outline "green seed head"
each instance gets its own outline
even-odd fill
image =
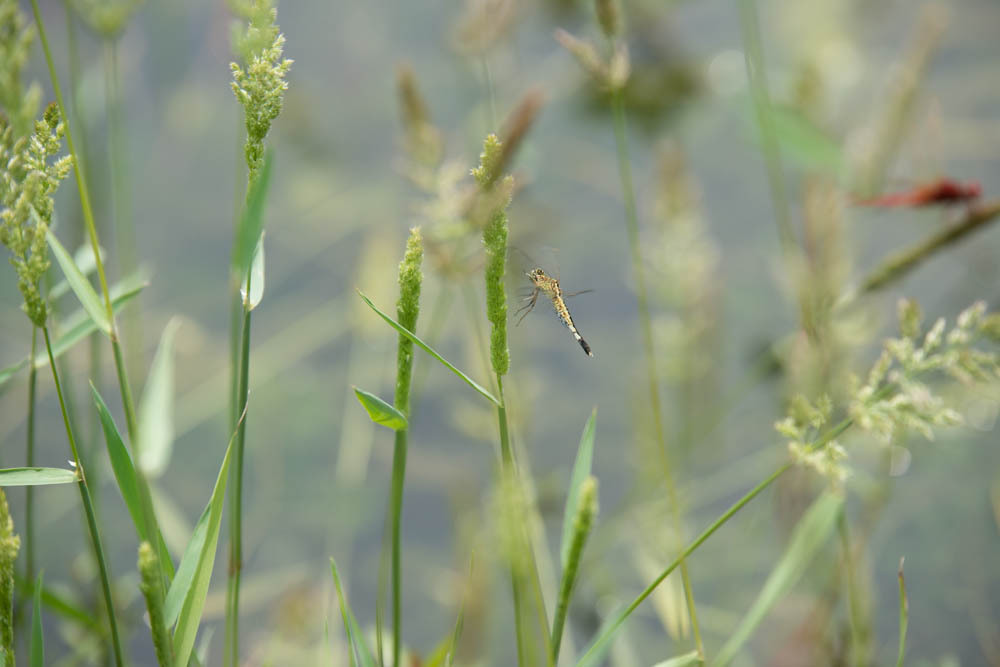
[[[397,306],[397,321],[403,326],[411,331],[415,331],[419,312],[419,301],[422,283],[421,265],[423,254],[423,242],[419,227],[413,227],[410,232],[404,257],[399,266],[399,280],[400,294]],[[397,357],[397,382],[394,406],[405,414],[409,414],[409,398],[413,361],[413,342],[408,338],[400,334]]]

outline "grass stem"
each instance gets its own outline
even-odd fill
[[[636,285],[640,321],[647,374],[648,388],[656,436],[675,530],[678,539],[682,539],[680,515],[678,507],[678,499],[669,455],[662,410],[648,296],[640,249],[639,225],[627,138],[627,130],[623,94],[620,89],[613,93],[612,101],[619,172],[626,214],[625,219],[630,253]],[[703,659],[704,652],[693,593],[686,564],[682,557],[680,561],[682,578],[688,612],[690,616],[696,649]]]
[[[123,667],[124,663],[111,590],[109,570],[105,557],[97,524],[92,499],[83,465],[79,455],[78,449],[69,418],[48,330],[45,326],[43,332],[52,373],[59,401],[64,424],[77,473],[79,477],[78,487],[83,505],[98,567],[104,599],[109,619],[110,635],[115,663],[118,667]]]
[[[29,362],[27,428],[26,457],[25,465],[29,468],[35,466],[35,411],[37,395],[37,370],[35,364],[38,328],[33,326]],[[34,512],[34,489],[31,485],[26,488],[25,503],[25,580],[34,581],[36,566],[35,521]]]

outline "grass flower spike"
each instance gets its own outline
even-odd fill
[[[419,301],[422,281],[421,264],[423,256],[423,241],[419,227],[413,227],[410,232],[404,257],[399,266],[399,280],[400,294],[397,306],[397,321],[411,331],[415,331],[419,310]],[[397,380],[395,398],[395,407],[406,415],[409,415],[409,401],[413,364],[413,342],[405,336],[399,335],[397,362]]]
[[[19,8],[16,0],[0,0],[0,108],[7,115],[16,138],[29,133],[36,114],[41,94],[38,85],[32,85],[26,92],[22,85],[21,76],[28,59],[34,34]]]
[[[282,58],[285,39],[279,32],[275,22],[277,14],[275,9],[254,12],[243,38],[237,44],[237,50],[242,51],[246,64],[245,69],[236,63],[230,65],[234,80],[231,85],[235,95],[244,109],[247,134],[245,156],[252,180],[262,167],[264,156],[264,139],[269,131],[272,122],[279,114],[283,105],[284,93],[288,85],[285,79],[293,61]],[[262,36],[268,36],[268,41],[263,43]],[[258,7],[264,3],[258,2],[253,6]]]
[[[493,369],[498,376],[504,376],[509,370],[509,352],[507,344],[507,306],[504,286],[508,231],[508,221],[506,209],[510,202],[510,192],[513,186],[513,178],[509,176],[503,179],[501,186],[506,193],[493,210],[484,228],[483,241],[487,256],[485,272],[487,300],[487,315],[492,327],[491,333],[490,356]],[[502,164],[504,155],[501,143],[493,133],[485,139],[479,167],[471,172],[482,188],[487,188],[501,176],[497,172]]]
[[[14,140],[11,127],[0,117],[0,236],[0,240],[12,253],[11,262],[14,266],[18,277],[18,286],[24,299],[23,309],[36,326],[43,327],[48,313],[48,308],[39,286],[42,277],[49,266],[46,233],[53,214],[54,205],[52,197],[60,181],[67,177],[72,163],[68,156],[50,161],[60,149],[60,144],[64,129],[57,107],[53,105],[46,110],[42,120],[36,122],[34,135],[29,139]]]

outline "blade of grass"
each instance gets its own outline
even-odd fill
[[[694,665],[701,664],[702,660],[699,656],[697,651],[691,651],[691,652],[678,656],[669,659],[655,664],[653,667],[686,667],[690,665]]]
[[[583,430],[570,480],[564,512],[561,545],[561,568],[566,569],[573,532],[573,523],[576,515],[579,502],[580,488],[591,472],[594,447],[596,418],[596,408],[594,408]]]
[[[352,667],[356,664],[354,655],[357,654],[361,667],[375,667],[376,663],[369,649],[365,643],[353,613],[350,608],[343,591],[335,560],[331,557],[331,568],[340,607],[351,652],[350,663]]]
[[[413,333],[398,323],[392,318],[377,308],[369,298],[359,291],[359,295],[366,304],[393,328],[414,342],[418,346],[467,383],[480,394],[497,406],[501,405],[500,401],[488,391],[450,363]]]
[[[242,284],[251,264],[254,253],[262,234],[264,219],[263,213],[266,203],[273,159],[273,150],[269,149],[265,157],[263,166],[257,177],[250,181],[245,203],[236,234],[233,256],[233,271]]]
[[[136,450],[137,465],[148,477],[156,477],[163,473],[169,462],[173,446],[174,430],[173,418],[174,402],[173,340],[180,321],[176,317],[168,322],[162,334],[138,408],[139,426],[138,446]]]
[[[898,578],[900,601],[899,624],[899,641],[897,663],[897,667],[903,667],[905,655],[905,642],[908,625],[908,601],[905,586],[904,573],[903,568],[905,559],[901,557],[897,574]]]
[[[43,574],[40,572],[35,583],[33,598],[33,605],[30,648],[29,650],[31,667],[44,667],[45,663],[44,654],[44,641],[41,617],[41,605]]]
[[[68,469],[39,467],[19,467],[21,468],[0,469],[0,487],[19,486],[34,486],[73,483],[79,481],[79,477],[76,471]]]
[[[263,296],[265,284],[265,263],[264,242],[265,232],[261,232],[253,253],[250,266],[250,291],[249,296],[246,292],[246,281],[242,281],[240,290],[242,299],[249,310],[253,310],[260,302]]]
[[[831,492],[826,492],[817,499],[796,525],[784,554],[769,576],[753,604],[713,661],[713,665],[724,665],[733,659],[771,609],[801,577],[815,556],[832,535],[843,504],[843,497]]]
[[[177,613],[177,622],[174,632],[173,642],[176,667],[186,667],[194,645],[203,610],[214,565],[225,497],[225,491],[235,434],[230,439],[213,491],[199,525],[205,524],[200,544],[194,544],[198,532],[197,528],[168,593],[168,604],[172,595],[182,600]],[[191,571],[191,576],[182,580],[181,570]],[[171,617],[168,606],[165,612],[169,626]],[[192,564],[185,569],[187,562]]]
[[[406,429],[408,425],[407,419],[400,411],[377,396],[355,386],[353,391],[373,422],[387,427],[394,430]]]
[[[78,311],[60,324],[61,334],[53,343],[53,352],[55,359],[59,358],[76,344],[97,330],[97,325],[85,311]],[[117,284],[117,296],[113,297],[113,307],[116,312],[137,294],[148,285],[140,274],[135,274]],[[0,387],[18,372],[30,365],[27,357],[17,363],[0,370]],[[47,355],[36,355],[35,360],[35,368],[39,369],[47,366],[49,362]]]
[[[49,246],[64,274],[68,283],[84,309],[100,330],[110,337],[112,330],[112,325],[108,315],[108,311],[84,274],[80,271],[72,257],[59,241],[50,229],[46,235]]]
[[[132,459],[127,449],[104,401],[95,386],[91,384],[92,395],[104,433],[110,463],[120,492],[136,528],[137,533],[142,541],[150,540],[149,532],[142,507],[138,480]]]

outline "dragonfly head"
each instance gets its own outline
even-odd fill
[[[526,273],[530,280],[535,283],[546,278],[547,277],[544,271],[540,268],[533,268],[530,272]]]

